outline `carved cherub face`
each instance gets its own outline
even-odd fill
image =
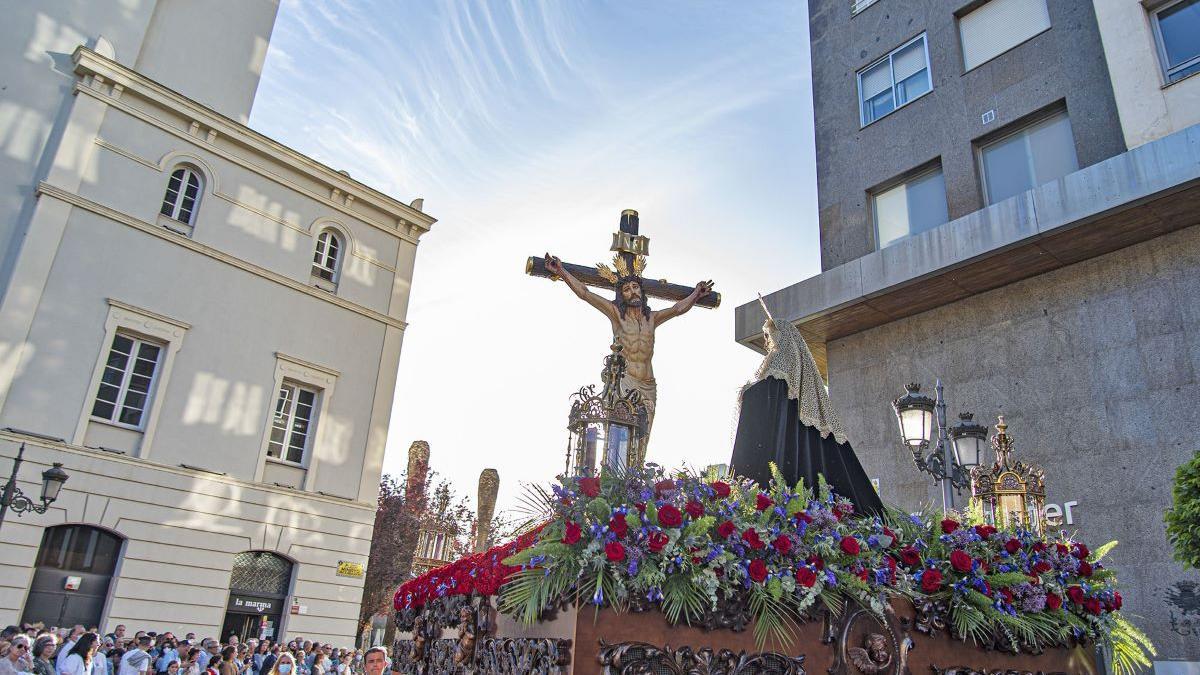
[[[867,646],[872,660],[881,663],[886,662],[890,657],[886,638],[878,634],[871,634],[867,640]]]

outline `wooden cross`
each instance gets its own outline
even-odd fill
[[[638,234],[639,220],[637,211],[626,209],[621,215],[619,231],[613,234],[612,250],[625,261],[625,270],[635,270],[635,259],[649,255],[649,238]],[[643,277],[641,285],[647,296],[664,300],[679,301],[692,293],[694,287],[669,283],[666,279],[654,280]],[[599,268],[562,262],[563,269],[588,286],[615,290],[615,284],[604,275]],[[526,273],[534,277],[555,278],[546,270],[544,257],[528,257],[526,265]],[[721,301],[720,293],[712,292],[699,300],[696,305],[711,308],[717,308]]]

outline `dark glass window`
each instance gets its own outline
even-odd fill
[[[75,571],[109,575],[113,573],[120,552],[121,538],[100,529],[84,525],[67,525],[49,528],[44,533],[37,565],[69,571]]]

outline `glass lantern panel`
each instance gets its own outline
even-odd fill
[[[958,463],[965,468],[977,466],[980,462],[982,453],[983,441],[981,438],[974,436],[962,436],[953,439],[954,450]]]
[[[581,440],[582,446],[580,473],[590,475],[595,475],[600,449],[604,447],[604,430],[601,425],[592,423],[587,425]]]
[[[605,468],[612,470],[622,470],[627,466],[631,435],[631,430],[627,427],[613,424],[608,427],[608,435],[605,447]]]
[[[900,412],[900,420],[901,432],[906,443],[911,446],[916,446],[929,442],[931,433],[932,413],[926,410],[913,408]]]

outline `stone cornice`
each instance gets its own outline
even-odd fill
[[[81,45],[72,55],[77,75],[99,77],[118,85],[122,91],[132,91],[139,95],[219,133],[254,151],[301,171],[345,195],[351,195],[394,217],[396,231],[401,232],[408,226],[414,226],[422,233],[429,231],[437,219],[347,176],[202,105],[140,74]]]

